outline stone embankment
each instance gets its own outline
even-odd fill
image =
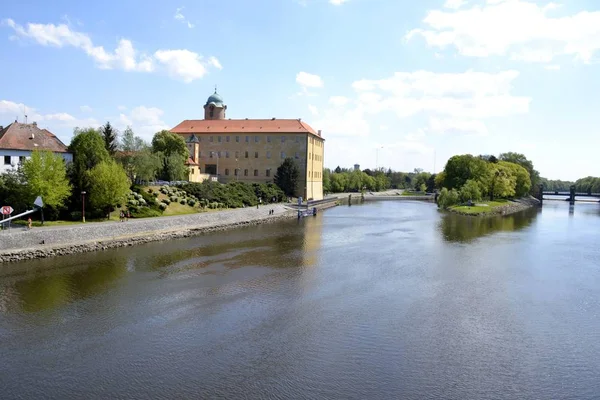
[[[205,233],[278,221],[297,217],[297,211],[280,204],[249,208],[166,217],[162,217],[132,220],[125,222],[108,222],[81,224],[69,226],[36,228],[29,230],[21,228],[0,232],[0,264],[25,260],[88,252],[136,245],[150,242],[189,237]],[[335,201],[317,206],[317,208],[323,209],[335,206]],[[274,215],[269,214],[270,209],[274,209]]]

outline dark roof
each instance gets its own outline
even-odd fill
[[[198,143],[200,142],[198,138],[193,134],[192,134],[187,141],[189,143]]]
[[[64,153],[68,152],[67,146],[51,132],[45,129],[40,129],[36,123],[28,124],[15,122],[0,130],[0,149],[23,150],[29,151],[38,150],[49,150],[53,152],[59,152]]]
[[[182,134],[187,134],[192,133],[197,134],[236,133],[240,134],[249,133],[307,133],[322,139],[322,137],[311,127],[306,123],[298,119],[230,119],[208,120],[185,120],[169,131],[173,133]]]

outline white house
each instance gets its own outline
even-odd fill
[[[26,159],[30,158],[32,151],[36,149],[41,150],[48,150],[60,155],[64,158],[66,162],[72,162],[73,157],[64,143],[48,130],[39,128],[36,122],[29,124],[19,123],[15,122],[5,127],[0,126],[0,173],[16,168]]]

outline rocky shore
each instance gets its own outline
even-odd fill
[[[479,217],[486,216],[504,216],[514,214],[528,209],[533,207],[537,207],[541,206],[541,202],[537,199],[533,197],[529,196],[524,198],[512,200],[506,204],[501,206],[491,207],[490,206],[490,210],[486,210],[479,213],[469,213],[463,212],[458,209],[449,209],[448,211],[462,215]]]
[[[298,212],[282,205],[275,205],[275,215],[268,214],[269,207],[254,208],[172,217],[163,217],[132,221],[122,223],[111,222],[55,228],[41,228],[30,231],[18,231],[11,234],[3,232],[0,236],[0,264],[42,258],[104,250],[166,240],[190,237],[213,232],[280,221],[297,217]],[[319,205],[319,210],[336,206],[335,202]],[[86,237],[90,240],[75,240]]]

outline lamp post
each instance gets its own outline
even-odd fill
[[[383,148],[383,146],[381,146],[376,148],[376,171],[378,171],[378,156],[379,150]]]
[[[213,152],[211,153],[214,154],[216,153],[217,163],[216,170],[217,180],[218,183],[219,179],[219,152]]]
[[[84,224],[85,222],[85,199],[86,191],[82,191],[81,193],[82,197],[82,220]]]
[[[236,159],[236,174],[235,172],[236,177],[236,181],[239,181],[239,161],[237,157]]]

